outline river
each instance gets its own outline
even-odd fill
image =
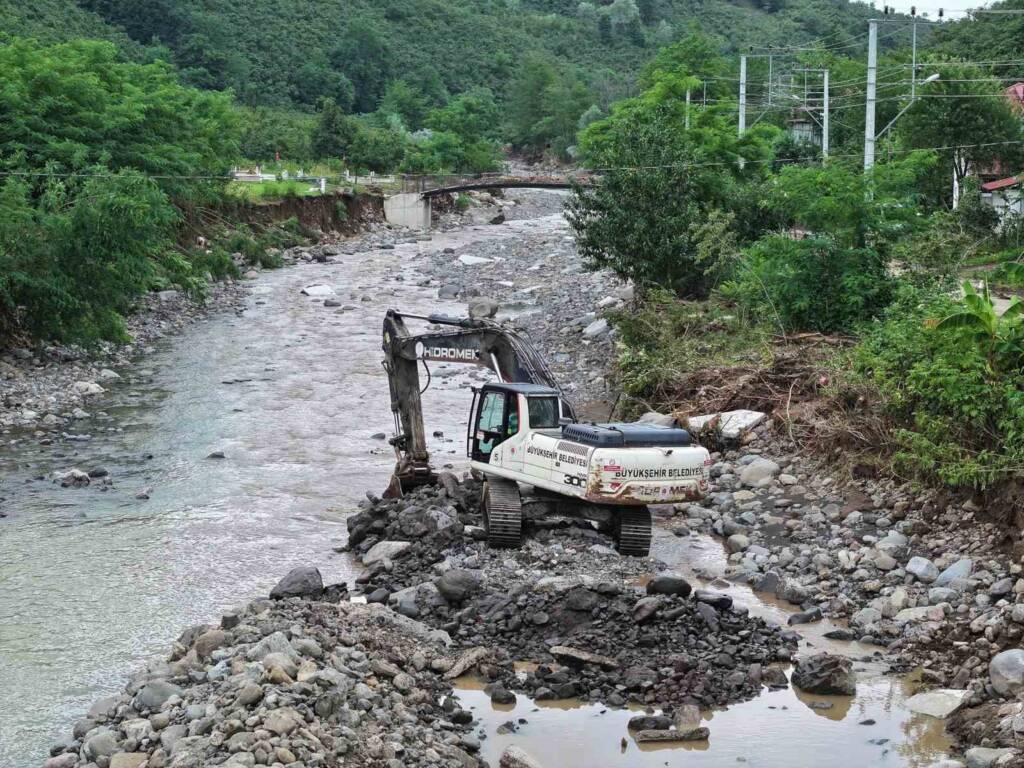
[[[538,237],[565,228],[560,216],[436,235],[429,241],[335,257],[334,263],[302,265],[261,275],[241,311],[222,313],[169,340],[129,368],[102,399],[92,402],[88,442],[59,441],[47,446],[28,439],[0,447],[0,486],[7,516],[0,525],[0,766],[34,766],[96,699],[120,689],[127,673],[166,648],[185,627],[214,619],[218,612],[265,593],[290,567],[316,563],[329,583],[352,578],[355,565],[332,550],[345,541],[344,519],[368,490],[382,492],[394,461],[390,446],[371,435],[394,432],[386,382],[381,365],[381,325],[385,309],[462,314],[465,305],[437,300],[437,287],[417,287],[413,266],[432,251],[517,237]],[[458,460],[469,399],[466,376],[435,376],[425,398],[428,433],[444,431],[445,438],[432,438],[431,453]],[[71,468],[109,470],[114,487],[67,489],[39,477]],[[322,300],[300,295],[303,286],[329,284],[347,310],[325,308]],[[223,460],[205,458],[217,450],[226,454]],[[134,497],[152,487],[149,501]]]

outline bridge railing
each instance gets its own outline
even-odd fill
[[[410,193],[416,192],[421,193],[445,188],[462,186],[467,184],[484,182],[490,180],[496,181],[508,178],[508,174],[497,172],[490,172],[477,174],[403,174],[401,178],[402,191]]]

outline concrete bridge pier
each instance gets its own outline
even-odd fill
[[[428,231],[431,227],[431,206],[429,198],[419,193],[401,193],[386,198],[384,202],[384,211],[386,220],[392,225]]]

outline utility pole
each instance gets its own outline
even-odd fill
[[[746,96],[747,74],[747,59],[746,55],[741,55],[740,60],[739,104],[738,132],[741,137],[744,132],[746,125]]]
[[[823,75],[823,111],[822,134],[822,152],[823,158],[827,158],[829,149],[829,70],[825,69]]]
[[[773,86],[773,59],[772,55],[768,55],[768,92],[767,103],[770,108],[772,104]]]
[[[875,119],[877,72],[877,20],[869,20],[868,58],[865,128],[864,170],[868,171],[874,166],[875,152]]]
[[[916,9],[913,5],[910,12],[914,18],[912,25],[912,69],[911,92],[911,100],[915,99],[916,91],[916,45],[917,41],[916,26]]]
[[[687,131],[690,127],[690,115],[691,93],[689,87],[686,91],[685,100],[686,98],[685,122],[684,126]]]

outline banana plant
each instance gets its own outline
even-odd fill
[[[1024,313],[1024,304],[1016,296],[1001,315],[992,300],[987,282],[983,282],[980,294],[969,281],[964,281],[963,309],[944,318],[935,325],[937,330],[963,330],[974,342],[987,361],[989,370],[993,373],[998,373],[1000,360],[1010,362],[1011,366],[1019,367],[1024,355],[1024,325],[1021,318]]]

